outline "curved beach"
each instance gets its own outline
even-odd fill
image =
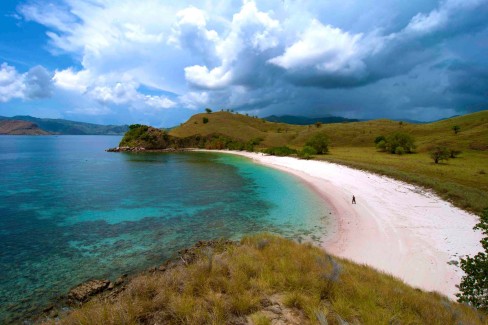
[[[386,177],[327,162],[265,155],[258,153],[222,151],[247,157],[259,163],[291,173],[301,178],[316,190],[332,209],[337,223],[337,230],[330,238],[324,238],[324,248],[330,253],[360,263],[364,263],[401,279],[410,285],[429,291],[436,291],[453,299],[463,274],[462,270],[452,262],[466,255],[473,255],[482,250],[480,242],[482,236],[481,232],[472,230],[478,220],[477,216],[455,207],[437,196],[418,187]],[[357,204],[350,204],[353,194],[356,198]]]

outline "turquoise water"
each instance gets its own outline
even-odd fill
[[[244,234],[269,231],[293,238],[306,238],[316,241],[326,233],[329,211],[322,200],[309,188],[293,176],[253,163],[248,159],[228,154],[208,153],[134,154],[124,153],[106,153],[104,149],[118,145],[121,137],[111,136],[1,136],[0,144],[0,324],[17,320],[37,312],[74,285],[92,278],[114,278],[123,273],[130,273],[160,264],[180,249],[196,242],[221,237],[237,239]]]

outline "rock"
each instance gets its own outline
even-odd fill
[[[118,286],[125,282],[125,280],[126,280],[128,276],[127,274],[123,274],[123,275],[116,279],[115,284],[115,286]]]
[[[110,283],[107,288],[107,290],[113,290],[115,286],[113,282],[110,282]]]
[[[79,304],[85,302],[92,296],[105,290],[110,284],[110,280],[91,280],[77,286],[69,291],[68,296],[68,303],[73,304]]]

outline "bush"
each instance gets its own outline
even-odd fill
[[[448,148],[443,146],[437,146],[432,148],[431,148],[429,152],[430,157],[434,160],[435,164],[436,164],[440,163],[438,162],[444,160],[448,160],[450,156],[450,152]]]
[[[315,150],[317,154],[324,154],[328,153],[328,148],[329,140],[325,133],[318,133],[313,136],[307,141],[305,145],[311,147]]]
[[[449,152],[450,150],[450,156],[448,157],[452,158],[456,158],[460,153],[461,155],[462,151],[454,149],[450,149]]]
[[[412,153],[416,147],[414,138],[410,135],[405,133],[400,132],[396,132],[386,137],[385,144],[385,150],[391,153],[396,153],[396,149],[399,147],[402,147],[405,153]]]
[[[395,154],[400,155],[406,154],[405,153],[405,149],[402,147],[400,146],[395,149]]]
[[[207,124],[209,121],[209,119],[205,117],[204,116],[202,120],[204,124]]]
[[[387,139],[382,135],[378,136],[377,136],[374,141],[374,142],[377,146],[382,140],[383,142]]]
[[[299,153],[298,151],[298,157],[302,158],[303,159],[308,159],[313,158],[311,157],[317,153],[315,149],[313,147],[309,146],[305,146]]]
[[[480,221],[474,228],[482,231],[483,235],[485,236],[481,241],[484,251],[479,253],[473,257],[461,258],[461,268],[466,274],[462,279],[459,287],[460,293],[456,294],[459,302],[466,303],[484,311],[488,311],[488,209],[485,209],[480,219]]]
[[[297,150],[289,148],[290,147],[284,146],[280,146],[282,147],[274,147],[266,149],[263,152],[267,154],[278,156],[287,156],[298,153],[297,152]]]
[[[386,151],[386,141],[384,140],[379,141],[376,145],[376,148],[383,152]]]
[[[458,134],[461,128],[459,127],[461,126],[456,125],[452,127],[452,131],[453,130],[455,134]]]

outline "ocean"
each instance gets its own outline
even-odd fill
[[[310,188],[294,176],[254,163],[249,159],[229,154],[200,152],[172,153],[109,153],[104,150],[117,145],[122,137],[116,136],[0,136],[0,323],[16,322],[40,312],[55,299],[79,283],[94,278],[116,279],[120,274],[137,272],[160,264],[173,256],[179,249],[190,246],[199,240],[222,238],[237,240],[247,233],[271,232],[298,240],[302,239],[317,242],[327,233],[330,222],[330,212],[324,201]]]

